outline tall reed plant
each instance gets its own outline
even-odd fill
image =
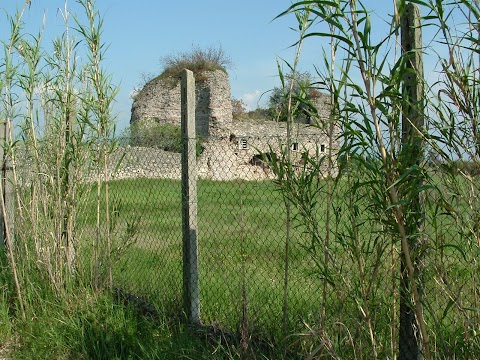
[[[44,289],[56,295],[67,294],[71,288],[85,283],[98,290],[112,285],[113,252],[127,246],[133,240],[132,227],[123,231],[128,232],[129,240],[117,230],[118,225],[111,213],[119,210],[118,202],[109,198],[108,183],[113,166],[109,156],[117,149],[114,138],[115,120],[111,109],[117,90],[103,64],[106,47],[102,40],[103,19],[95,8],[95,1],[81,0],[76,2],[83,12],[73,15],[66,0],[58,14],[64,21],[64,31],[48,45],[44,45],[44,24],[37,34],[25,33],[23,15],[30,10],[30,1],[26,1],[22,9],[13,15],[6,15],[11,26],[10,35],[3,45],[5,59],[0,68],[0,80],[2,100],[1,116],[5,131],[2,147],[4,154],[5,172],[1,190],[5,240],[11,272],[15,281],[19,306],[22,310],[32,298],[32,294],[41,294]],[[97,197],[95,235],[84,230],[86,203],[92,196],[93,188]]]
[[[272,161],[279,185],[292,207],[296,224],[304,226],[312,240],[309,249],[316,275],[324,279],[318,322],[307,324],[304,345],[312,358],[439,358],[470,357],[480,349],[477,331],[478,307],[477,278],[460,275],[466,272],[477,273],[479,248],[476,228],[478,184],[477,176],[457,166],[459,158],[477,165],[478,59],[478,40],[476,34],[480,11],[477,2],[458,0],[446,4],[436,1],[413,1],[425,15],[414,18],[416,23],[402,25],[408,12],[417,12],[416,7],[404,1],[394,1],[387,26],[378,31],[365,2],[353,0],[321,1],[295,1],[281,16],[294,14],[300,31],[296,55],[289,67],[296,71],[300,61],[302,45],[319,40],[322,56],[316,65],[318,81],[309,86],[331,95],[330,117],[318,125],[331,139],[327,155],[307,153],[302,168],[294,167],[285,147],[285,153]],[[438,29],[427,47],[423,42],[416,48],[401,42],[402,32],[419,31],[432,27]],[[416,62],[420,54],[436,54],[438,72],[425,78],[420,65]],[[313,105],[287,89],[285,97],[287,104],[293,97],[308,106]],[[317,213],[321,202],[329,203],[326,221]],[[339,129],[340,148],[335,150],[335,129]],[[410,78],[414,78],[418,98],[412,95]],[[294,123],[295,109],[290,108],[290,123]],[[420,116],[425,123],[415,121]]]

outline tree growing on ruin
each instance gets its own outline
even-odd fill
[[[284,75],[281,79],[281,85],[272,89],[268,102],[268,108],[272,117],[279,121],[287,121],[287,106],[289,95],[289,90],[285,85],[293,81],[292,102],[292,109],[295,121],[303,123],[310,123],[310,119],[317,114],[317,110],[313,104],[313,100],[321,95],[315,85],[312,75],[308,72],[302,72],[296,71]]]

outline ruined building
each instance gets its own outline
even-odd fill
[[[203,151],[198,158],[199,177],[220,180],[241,179],[258,180],[270,178],[274,175],[264,163],[262,154],[268,157],[275,156],[287,142],[286,122],[264,121],[233,121],[230,86],[228,76],[223,70],[215,70],[196,75],[196,129],[203,142]],[[164,79],[160,77],[149,81],[136,96],[132,108],[131,123],[141,123],[148,127],[151,122],[180,126],[181,108],[180,82],[170,78]],[[306,152],[320,156],[328,154],[329,139],[327,121],[329,113],[329,97],[321,94],[315,100],[320,117],[310,120],[320,126],[311,126],[311,124],[293,124],[291,148],[295,164],[300,165]],[[179,169],[164,169],[165,177],[179,177]],[[332,137],[332,149],[338,149],[336,130]],[[168,156],[177,156],[170,153]]]

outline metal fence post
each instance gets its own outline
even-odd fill
[[[192,324],[196,324],[200,323],[200,309],[199,286],[198,263],[197,214],[197,183],[196,150],[195,109],[195,80],[193,74],[190,70],[185,69],[182,73],[181,82],[181,110],[182,144],[182,216],[183,238],[183,289],[184,307],[188,320]]]

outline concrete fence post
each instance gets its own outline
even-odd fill
[[[199,278],[198,269],[197,206],[197,180],[196,147],[195,104],[195,80],[193,74],[190,70],[185,69],[182,73],[181,82],[181,121],[182,143],[182,216],[183,238],[183,289],[184,307],[188,320],[192,324],[197,324],[201,322],[200,315]]]
[[[423,132],[424,126],[423,51],[420,9],[415,5],[408,2],[402,15],[401,22],[401,37],[402,53],[406,58],[406,69],[403,80],[402,130],[401,171],[405,173],[416,166],[420,166],[424,156],[424,149]],[[429,358],[428,339],[425,329],[421,299],[416,300],[421,304],[412,304],[410,300],[412,296],[412,282],[414,282],[420,297],[423,286],[423,280],[420,253],[424,239],[423,233],[424,227],[424,203],[422,193],[417,193],[405,207],[405,220],[411,258],[413,266],[413,279],[408,275],[405,254],[402,253],[401,262],[400,299],[399,360],[418,360],[424,357]],[[423,177],[421,171],[412,171],[408,180],[418,189],[423,185]],[[402,194],[404,198],[410,195]]]

